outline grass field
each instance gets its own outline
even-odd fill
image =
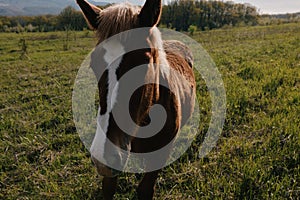
[[[227,115],[223,132],[216,147],[204,159],[196,159],[200,138],[196,139],[188,152],[175,163],[165,168],[156,185],[156,199],[299,199],[300,193],[300,61],[300,24],[287,24],[274,26],[237,28],[194,33],[193,38],[201,43],[213,58],[224,80],[227,96]],[[0,150],[0,199],[101,199],[101,180],[91,162],[88,152],[82,144],[73,123],[71,99],[72,89],[77,71],[82,61],[93,47],[95,42],[92,32],[31,33],[15,34],[0,33],[0,60],[1,66],[0,83],[1,87],[0,110]],[[135,199],[135,186],[139,183],[137,177],[131,174],[122,174],[115,199]],[[209,99],[205,87],[199,87],[198,93],[203,121],[201,133],[207,129],[209,118]],[[25,39],[28,55],[23,55],[21,39]],[[199,83],[204,82],[198,77]]]

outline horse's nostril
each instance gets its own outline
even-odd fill
[[[112,165],[113,166],[119,167],[121,163],[121,159],[122,160],[120,155],[118,154],[112,154],[114,155],[107,156],[106,160],[108,164]]]
[[[110,164],[114,164],[117,160],[117,158],[115,157],[109,157],[107,160],[108,163]]]

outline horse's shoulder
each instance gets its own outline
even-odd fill
[[[183,43],[179,41],[175,40],[164,40],[163,42],[163,46],[165,51],[167,55],[169,54],[173,54],[182,58],[188,63],[191,68],[193,67],[193,55],[191,51],[188,46],[187,46]]]
[[[163,42],[165,53],[166,51],[166,57],[170,67],[177,72],[185,77],[185,79],[191,84],[191,88],[195,86],[195,81],[193,69],[193,58],[192,54],[190,50],[186,45],[181,42],[174,40],[167,40]],[[170,80],[174,78],[174,76],[170,76]]]

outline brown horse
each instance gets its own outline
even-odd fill
[[[121,150],[132,153],[145,153],[157,151],[171,142],[176,136],[180,128],[184,125],[191,115],[194,109],[196,85],[193,70],[193,58],[189,49],[179,41],[162,41],[160,32],[156,26],[159,21],[162,9],[161,0],[147,0],[143,7],[135,6],[125,3],[113,5],[103,10],[83,0],[77,0],[90,27],[95,30],[99,44],[105,43],[96,61],[91,60],[91,66],[98,80],[100,108],[98,117],[102,120],[101,129],[105,136],[100,142],[96,135],[91,149],[92,159],[96,166],[98,173],[104,176],[102,186],[104,199],[112,199],[116,189],[117,181],[116,171],[100,161],[104,160],[114,164],[125,165],[127,157],[122,155]],[[141,127],[146,126],[156,120],[150,116],[152,107],[158,104],[164,107],[166,115],[166,119],[162,129],[150,137],[138,137],[144,134]],[[137,192],[139,199],[152,199],[156,180],[160,169],[146,171],[138,187]],[[130,129],[132,133],[127,132],[120,128],[118,122],[112,113],[115,108],[119,116],[123,117],[123,111],[127,109],[133,122],[138,126]],[[130,97],[129,105],[123,102],[122,94],[126,92],[126,85],[139,80],[144,81],[144,85],[136,89]],[[105,41],[120,33],[139,28],[144,28],[142,34],[135,36],[128,34],[120,40],[115,39],[106,44]],[[144,164],[146,169],[150,169],[155,162],[164,162],[168,159],[169,149],[156,158],[147,160]],[[142,65],[146,66],[145,70],[140,73],[138,77],[121,81],[128,71]],[[126,47],[136,42],[144,44],[142,48],[126,52]],[[107,146],[108,141],[120,148],[112,149]]]

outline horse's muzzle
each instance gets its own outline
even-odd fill
[[[119,171],[106,166],[107,165],[102,164],[102,163],[92,156],[91,158],[96,167],[98,174],[105,177],[114,177],[120,174],[121,172]]]

